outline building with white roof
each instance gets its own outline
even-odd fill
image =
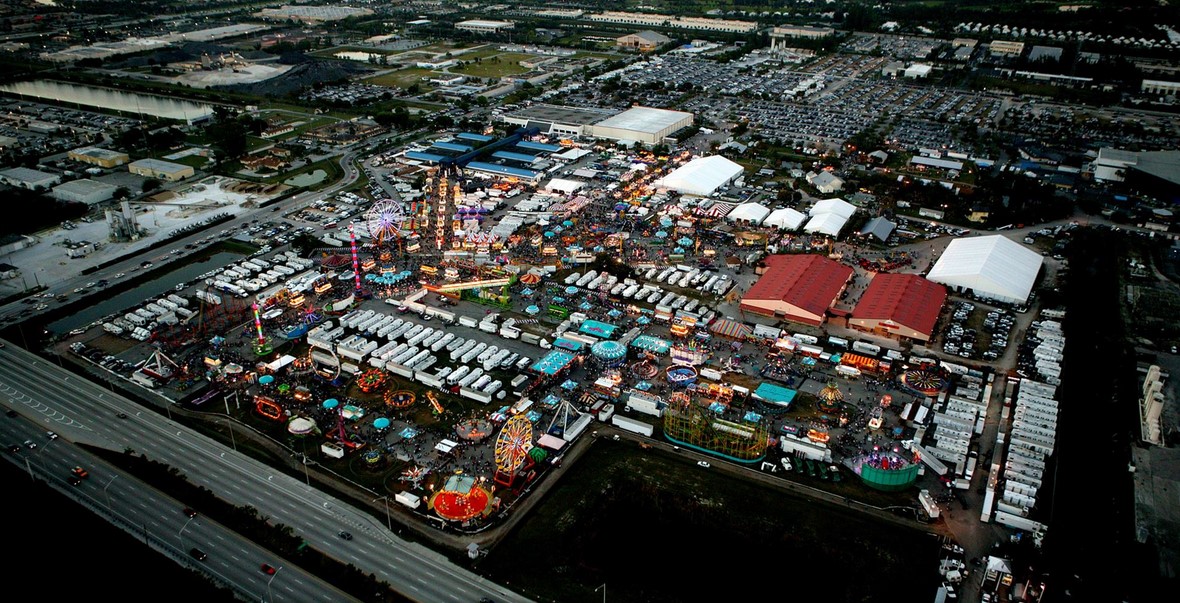
[[[842,189],[844,181],[830,172],[826,171],[821,171],[817,173],[811,172],[806,177],[807,181],[814,186],[820,193],[827,194],[832,194]]]
[[[29,168],[21,167],[8,168],[0,171],[0,181],[10,185],[32,190],[39,188],[47,188],[60,182],[60,178],[58,175]]]
[[[725,219],[732,222],[737,222],[748,223],[754,225],[760,225],[766,217],[770,214],[770,209],[758,203],[751,202],[739,205],[726,215]]]
[[[455,28],[461,30],[470,31],[478,33],[496,33],[503,31],[514,29],[516,23],[509,21],[483,20],[468,20],[455,23]]]
[[[629,140],[649,144],[658,144],[666,137],[678,130],[692,125],[694,117],[692,113],[647,107],[637,106],[596,123],[588,128],[589,135],[618,141]]]
[[[831,198],[816,202],[809,212],[810,218],[804,228],[804,232],[824,234],[834,237],[838,236],[844,225],[856,210],[855,206],[838,198]]]
[[[82,203],[89,205],[97,204],[112,198],[117,188],[113,185],[88,179],[80,179],[52,187],[52,197],[62,201]]]
[[[977,296],[1003,302],[1021,304],[1027,302],[1040,269],[1043,259],[1039,254],[1001,235],[957,239],[951,242],[927,275],[928,279],[962,292],[972,291]]]
[[[744,171],[742,166],[719,155],[713,155],[694,159],[662,178],[656,181],[656,186],[676,191],[686,195],[709,196],[718,189],[740,177]]]
[[[791,208],[781,208],[771,212],[762,222],[762,226],[772,226],[784,230],[796,230],[807,220],[807,216],[801,212]]]
[[[568,194],[577,191],[585,185],[584,181],[555,178],[545,184],[543,188],[547,190],[560,192]]]

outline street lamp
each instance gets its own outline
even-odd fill
[[[230,419],[226,418],[224,420],[228,427],[231,438],[231,443],[235,452],[237,452],[236,445],[236,440],[234,436],[234,432],[232,423]]]
[[[606,599],[606,583],[595,589],[595,593],[596,591],[601,590],[603,594],[603,603],[605,603]]]
[[[271,584],[274,579],[283,568],[283,566],[279,566],[271,576],[267,583],[267,597],[268,601],[272,601],[271,590]]]
[[[187,526],[196,516],[194,515],[187,520],[182,527],[178,532],[178,536],[180,540],[181,548],[182,550],[184,546],[183,537],[183,532],[187,527]]]
[[[118,478],[120,474],[114,474],[103,489],[104,496],[106,497],[107,507],[108,505],[108,512],[111,508],[109,496],[107,490],[114,480]]]
[[[390,517],[389,506],[388,495],[383,495],[382,497],[376,498],[371,501],[375,502],[377,500],[384,500],[385,504],[385,508],[387,517],[387,526],[390,531],[392,531],[392,526]]]

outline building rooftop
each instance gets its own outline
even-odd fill
[[[931,334],[947,296],[945,287],[914,274],[894,273],[878,273],[872,280],[852,312],[852,316],[858,319],[887,320],[925,334]]]
[[[645,132],[657,133],[668,127],[676,124],[687,118],[693,118],[692,113],[647,107],[634,107],[595,124],[596,127],[606,127]]]
[[[507,116],[530,121],[575,125],[588,125],[593,124],[617,114],[617,111],[604,109],[572,107],[556,105],[538,104],[513,112]]]
[[[780,300],[815,315],[822,316],[839,293],[853,273],[853,269],[838,262],[819,255],[809,254],[805,255],[771,255],[765,261],[767,269],[742,299]]]

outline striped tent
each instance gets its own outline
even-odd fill
[[[753,328],[748,325],[737,321],[726,319],[718,319],[709,324],[709,330],[716,335],[723,337],[740,340],[745,339],[753,334]]]

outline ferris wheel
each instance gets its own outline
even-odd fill
[[[365,215],[365,220],[371,236],[377,245],[394,240],[401,231],[401,227],[407,216],[401,202],[390,199],[384,199],[373,204],[367,211]]]
[[[529,451],[533,448],[532,439],[532,423],[523,415],[515,415],[506,422],[499,435],[495,445],[496,481],[510,486],[516,472],[529,458]]]

